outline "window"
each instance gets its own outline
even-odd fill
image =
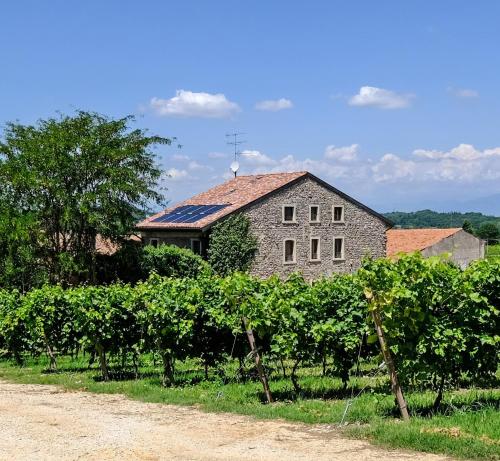
[[[150,238],[149,241],[149,245],[153,246],[154,247],[158,247],[159,243],[159,239],[157,238]]]
[[[295,240],[293,239],[288,239],[284,241],[284,264],[292,264],[296,263],[296,255]]]
[[[310,261],[320,261],[320,241],[319,237],[312,237],[310,241]]]
[[[333,259],[336,260],[343,260],[344,258],[344,238],[342,237],[336,237],[334,238]]]
[[[319,206],[317,205],[310,205],[310,214],[309,219],[310,223],[319,223],[320,221]]]
[[[343,223],[344,221],[344,207],[342,206],[333,206],[333,222],[338,222]]]
[[[201,255],[202,251],[202,247],[201,240],[199,239],[191,239],[191,250],[196,254]]]
[[[295,205],[284,205],[283,208],[282,212],[282,216],[283,222],[287,222],[292,223],[296,222],[296,210]]]

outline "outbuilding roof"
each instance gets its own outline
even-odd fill
[[[410,253],[423,250],[452,235],[463,229],[459,228],[446,228],[444,229],[428,228],[423,229],[391,229],[387,231],[387,256],[393,256],[399,253]]]
[[[205,230],[222,218],[264,198],[269,195],[306,177],[310,177],[322,185],[356,204],[385,222],[388,226],[393,225],[386,218],[360,203],[308,172],[302,170],[301,172],[279,173],[239,176],[225,182],[169,208],[149,217],[137,224],[139,230],[155,229],[162,230]],[[187,216],[190,212],[192,217]]]

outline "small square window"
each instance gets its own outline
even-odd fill
[[[333,209],[333,222],[344,222],[344,207],[342,206],[334,206]]]
[[[201,240],[199,239],[191,239],[191,249],[193,252],[194,253],[198,255],[201,255],[202,251],[202,247]]]
[[[315,237],[316,238],[311,238],[310,243],[310,260],[313,261],[320,261],[320,239]]]
[[[158,247],[159,243],[159,239],[157,238],[150,238],[149,241],[149,245],[153,246],[154,247]]]
[[[283,222],[296,222],[296,210],[294,205],[284,205],[283,208]]]
[[[284,241],[284,264],[294,264],[296,261],[296,255],[295,240],[292,239],[288,239]]]
[[[334,238],[333,259],[336,260],[343,260],[344,258],[344,238],[342,237],[338,237]]]
[[[317,205],[310,205],[310,217],[309,219],[311,223],[316,223],[320,222],[319,206]]]

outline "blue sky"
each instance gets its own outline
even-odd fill
[[[226,132],[245,132],[240,159],[242,173],[307,169],[380,211],[428,209],[480,210],[500,214],[500,57],[499,2],[413,1],[317,1],[313,2],[281,1],[232,2],[228,1],[21,1],[3,3],[0,33],[0,123],[15,119],[28,124],[59,111],[70,112],[77,108],[96,111],[113,116],[137,114],[137,124],[156,134],[177,137],[182,147],[162,147],[158,152],[161,163],[171,176],[165,180],[170,201],[177,201],[228,178],[231,148],[226,143]]]

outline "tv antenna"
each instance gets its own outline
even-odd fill
[[[247,141],[239,139],[239,137],[245,134],[240,132],[230,133],[226,134],[226,138],[230,138],[231,140],[227,142],[228,145],[232,145],[234,148],[234,159],[230,166],[230,168],[236,178],[237,172],[239,169],[239,162],[237,161],[238,155],[242,154],[239,150],[238,146],[239,146]]]

